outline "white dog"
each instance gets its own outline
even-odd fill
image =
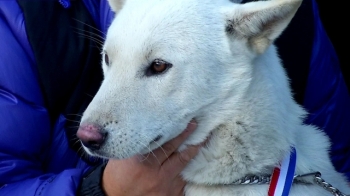
[[[249,185],[239,184],[245,177],[253,175],[262,179],[272,174],[275,168],[280,168],[282,174],[284,157],[290,157],[291,151],[296,152],[296,160],[295,175],[303,175],[312,172],[320,172],[323,179],[344,193],[350,193],[345,177],[335,171],[328,154],[330,142],[324,133],[313,126],[302,124],[307,112],[293,100],[287,77],[273,43],[290,22],[301,3],[301,0],[281,0],[259,1],[243,4],[234,3],[228,0],[109,0],[111,7],[118,13],[110,27],[104,44],[103,61],[104,80],[98,92],[82,116],[82,124],[100,125],[109,135],[99,149],[84,148],[89,153],[96,156],[120,159],[147,153],[180,134],[190,120],[194,118],[198,123],[197,129],[184,143],[181,148],[202,142],[211,134],[210,141],[189,164],[182,173],[185,180],[189,181],[184,194],[191,196],[267,196],[270,182],[259,184],[253,182]],[[295,196],[310,196],[333,195],[309,177],[295,179],[289,194]]]

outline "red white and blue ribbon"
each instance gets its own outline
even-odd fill
[[[292,185],[294,178],[296,163],[296,157],[297,159],[295,147],[294,149],[293,147],[289,155],[285,157],[280,166],[280,168],[276,167],[273,172],[268,192],[268,196],[288,196],[289,194],[290,189]]]

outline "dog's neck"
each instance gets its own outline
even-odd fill
[[[254,62],[261,62],[263,63],[254,65],[252,80],[246,93],[241,99],[241,104],[232,115],[221,116],[219,117],[227,120],[214,128],[211,132],[210,140],[207,145],[183,172],[184,178],[195,183],[212,184],[226,184],[234,181],[247,175],[271,174],[273,170],[288,152],[293,144],[294,139],[291,134],[294,127],[287,126],[292,121],[300,120],[300,115],[304,113],[292,100],[288,85],[288,81],[284,78],[285,74],[279,61],[275,55],[273,46],[266,55],[261,56]],[[227,107],[231,104],[229,100],[221,104],[223,108]],[[272,86],[274,80],[280,80],[278,86]],[[290,111],[297,111],[300,113],[287,113]],[[211,111],[219,113],[221,111]],[[271,75],[269,72],[275,72]]]

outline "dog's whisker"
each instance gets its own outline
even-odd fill
[[[71,116],[75,116],[82,117],[84,115],[80,114],[67,114],[65,115]]]
[[[87,152],[83,149],[82,145],[78,150],[78,152],[81,156],[83,159],[87,159],[87,161],[90,157],[90,155],[86,153]]]
[[[103,42],[104,40],[105,42],[105,38],[102,36],[98,34],[91,31],[86,30],[84,29],[80,29],[75,27],[71,27],[74,29],[78,31],[81,31],[79,32],[87,35],[91,35],[90,34],[96,38],[97,39]]]
[[[151,153],[155,158],[160,166],[161,164],[161,163],[158,158],[154,153],[150,147],[150,146],[148,143],[147,145],[143,144],[149,151],[149,153],[147,155],[148,158]],[[142,135],[140,134],[141,139],[145,138],[147,142],[147,139],[148,141],[150,137],[146,136],[147,135]],[[164,151],[163,148],[162,150]]]
[[[96,43],[101,47],[103,46],[103,42],[102,42],[96,38],[90,36],[77,32],[75,33],[79,34],[82,38],[86,38],[94,42],[95,43]],[[96,47],[99,49],[100,49],[100,48]]]
[[[94,27],[93,26],[81,21],[77,19],[73,18],[73,20],[74,20],[91,28],[95,30],[105,36],[107,35],[102,31]]]
[[[99,47],[102,47],[104,43],[100,40],[91,36],[83,34],[83,33],[76,32],[79,36],[81,38],[85,38],[89,40],[94,41],[92,42],[98,44],[98,46],[100,46],[96,48],[100,49]]]
[[[87,93],[85,93],[86,95],[92,98],[94,97],[94,96]]]
[[[147,153],[145,157],[145,155],[141,155],[143,156],[143,159],[139,161],[142,162],[143,162],[147,160],[150,155],[150,153]]]
[[[67,128],[73,130],[77,131],[78,130],[80,126],[78,125],[72,126],[74,125],[70,126],[67,126]]]
[[[78,138],[73,144],[74,145],[76,145],[81,142],[80,141]]]
[[[101,45],[102,45],[104,41],[105,41],[103,37],[93,32],[82,29],[77,28],[73,27],[72,26],[73,32],[86,38],[88,38],[92,40]]]
[[[99,38],[92,36],[94,35],[89,35],[81,32],[75,31],[73,31],[79,35],[84,38],[88,38],[90,40],[94,41],[94,42],[99,44],[99,46],[103,46],[104,41],[99,39]]]
[[[169,158],[169,156],[166,152],[162,146],[163,145],[161,145],[156,141],[153,140],[153,144],[154,143],[159,147],[157,148],[161,149],[164,154],[167,158],[168,160]]]
[[[99,47],[96,47],[99,49],[103,46],[104,42],[100,40],[99,39],[92,36],[83,34],[84,33],[74,32],[76,33],[80,36],[78,37],[85,38],[92,41],[97,44],[98,44]]]
[[[79,121],[66,118],[67,121],[77,123],[79,124],[81,122]]]

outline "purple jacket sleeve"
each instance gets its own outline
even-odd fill
[[[64,129],[65,118],[61,117],[54,126],[51,126],[47,110],[44,105],[39,83],[37,79],[37,72],[34,57],[26,36],[23,15],[15,0],[8,1],[0,1],[0,195],[9,195],[13,196],[20,195],[74,195],[84,172],[88,169],[88,165],[79,159],[75,152],[69,149]]]
[[[113,17],[114,19],[115,14],[111,9],[109,5],[107,0],[98,0],[100,1],[92,0],[83,0],[86,7],[89,11],[95,22],[98,28],[102,31],[103,35],[106,35],[106,33],[110,24],[111,24]]]
[[[311,59],[309,76],[305,94],[304,105],[310,114],[306,122],[309,123],[314,124],[325,130],[331,139],[332,143],[331,155],[333,163],[338,170],[343,173],[350,179],[350,124],[350,98],[348,90],[341,72],[339,62],[336,53],[323,27],[318,14],[318,8],[316,2],[313,0],[313,4],[315,23],[315,29],[314,44]]]

